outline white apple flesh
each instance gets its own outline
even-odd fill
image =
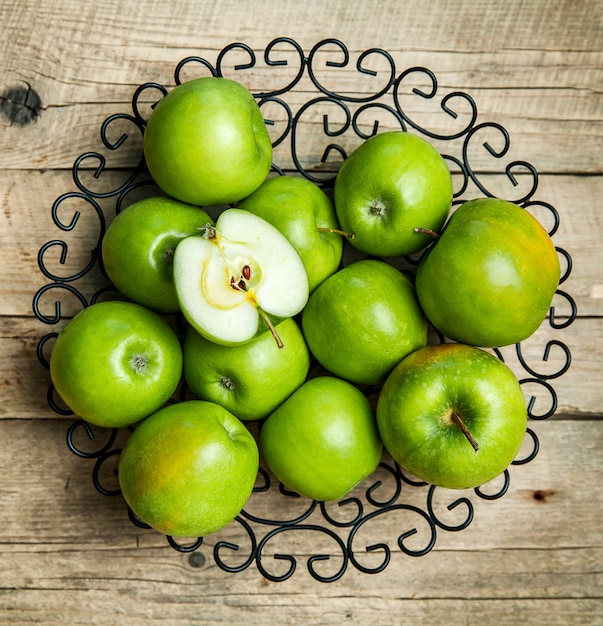
[[[182,312],[189,323],[205,338],[223,345],[239,345],[250,340],[265,328],[262,321],[274,332],[274,328],[269,316],[282,319],[292,317],[301,311],[307,302],[309,294],[308,276],[299,254],[282,233],[264,219],[241,209],[229,208],[221,213],[214,226],[208,225],[201,234],[185,238],[177,246],[174,255],[174,283]],[[277,344],[281,341],[275,333]]]

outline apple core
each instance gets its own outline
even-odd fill
[[[297,251],[281,232],[264,219],[242,209],[230,208],[220,213],[215,226],[208,224],[199,235],[187,237],[178,244],[174,257],[174,282],[181,309],[188,322],[202,335],[208,339],[224,345],[239,345],[248,341],[268,328],[279,345],[280,341],[272,319],[284,319],[299,313],[306,304],[309,293],[308,275]]]

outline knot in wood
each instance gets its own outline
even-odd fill
[[[37,120],[42,109],[42,102],[40,96],[28,83],[24,85],[9,87],[0,94],[0,112],[9,120],[11,125],[25,126]]]

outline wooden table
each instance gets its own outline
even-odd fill
[[[472,624],[500,626],[514,624],[603,624],[602,536],[603,269],[603,174],[603,4],[595,0],[581,2],[497,0],[491,2],[310,0],[196,1],[1,0],[0,5],[0,243],[5,256],[1,275],[0,398],[0,622],[54,624],[223,624]],[[492,502],[474,497],[475,520],[463,532],[438,531],[436,544],[425,557],[409,557],[396,549],[397,523],[384,521],[375,540],[392,544],[392,561],[382,574],[364,574],[350,564],[341,579],[328,584],[314,580],[306,568],[314,539],[293,532],[288,548],[298,559],[297,571],[285,582],[269,582],[254,564],[238,574],[225,572],[215,564],[212,539],[192,554],[177,552],[161,536],[131,524],[121,497],[104,497],[92,487],[92,462],[69,453],[64,438],[74,417],[55,414],[47,403],[48,373],[35,356],[41,335],[54,329],[33,317],[33,295],[50,280],[38,269],[37,252],[51,238],[69,238],[67,265],[58,264],[60,249],[52,248],[44,257],[55,272],[68,272],[89,258],[99,226],[93,210],[84,211],[74,233],[59,233],[50,213],[55,198],[75,189],[71,169],[77,155],[101,148],[99,128],[110,114],[130,111],[134,88],[148,80],[172,87],[175,65],[184,57],[197,54],[215,62],[218,52],[234,41],[246,42],[257,54],[256,66],[243,75],[253,89],[262,89],[269,74],[260,51],[280,35],[294,38],[306,55],[322,39],[336,37],[347,45],[351,60],[343,67],[325,69],[329,84],[351,95],[368,80],[354,68],[360,52],[378,46],[392,53],[398,73],[409,67],[429,67],[438,78],[437,97],[431,100],[414,95],[410,110],[428,124],[441,118],[440,97],[455,90],[470,93],[478,108],[478,120],[503,124],[512,139],[508,155],[496,159],[482,149],[475,168],[488,180],[499,180],[507,162],[524,159],[539,171],[537,199],[555,206],[562,218],[554,242],[572,255],[573,268],[563,287],[577,303],[578,316],[565,330],[545,329],[528,345],[526,358],[543,372],[554,371],[565,358],[554,343],[545,362],[542,355],[548,341],[562,339],[571,351],[571,368],[551,382],[559,399],[554,417],[531,423],[542,449],[530,464],[510,468],[511,484],[505,496]],[[89,176],[99,161],[83,163],[82,176],[93,184],[119,185],[140,147],[131,137],[121,149],[108,154],[106,168],[97,181]],[[78,301],[68,294],[61,298],[64,316],[77,311]],[[45,315],[53,316],[55,298],[47,294],[39,303]],[[304,81],[291,94],[297,106],[309,97]],[[275,499],[268,497],[257,505],[260,514],[274,514]],[[448,512],[444,508],[440,518],[454,526],[464,506]],[[237,525],[225,537],[244,546],[244,533]],[[302,147],[315,162],[321,155],[310,138]],[[69,224],[75,207],[67,203],[60,208],[60,219]],[[560,301],[556,321],[568,320],[569,308]],[[92,271],[89,289],[98,287],[103,279]],[[501,149],[501,135],[488,138],[495,151]],[[112,142],[122,132],[117,124],[108,130]],[[250,59],[241,51],[232,57],[237,64]],[[278,566],[268,553],[266,568]],[[321,115],[310,122],[321,128]]]

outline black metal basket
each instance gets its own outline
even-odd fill
[[[341,162],[358,143],[387,127],[412,132],[430,140],[448,161],[455,182],[454,205],[478,196],[498,196],[547,214],[549,235],[554,236],[560,223],[559,212],[547,202],[537,199],[538,173],[532,164],[520,160],[508,161],[511,137],[500,123],[480,121],[475,101],[468,93],[442,90],[432,70],[416,66],[399,71],[392,55],[379,47],[365,50],[352,62],[348,48],[336,38],[319,41],[307,55],[296,41],[283,37],[269,42],[260,61],[253,50],[245,43],[232,43],[218,53],[215,63],[197,55],[185,58],[175,67],[175,85],[200,75],[229,76],[241,82],[278,83],[261,92],[249,85],[264,114],[274,145],[274,172],[296,172],[329,191]],[[310,575],[320,582],[338,580],[350,565],[366,574],[384,571],[395,549],[409,556],[424,556],[434,547],[438,533],[464,530],[474,520],[474,499],[497,500],[511,487],[509,469],[489,485],[460,493],[422,483],[407,475],[386,455],[376,473],[343,500],[335,503],[313,502],[290,493],[262,467],[251,500],[221,538],[221,531],[212,536],[214,561],[223,571],[238,572],[255,565],[264,577],[274,582],[291,578],[299,561],[305,560]],[[47,281],[33,297],[33,312],[43,325],[61,325],[71,316],[62,310],[61,299],[67,297],[84,308],[114,290],[108,281],[88,296],[85,289],[105,276],[100,257],[100,244],[106,228],[106,212],[118,213],[130,194],[155,190],[142,158],[141,139],[152,103],[167,93],[169,88],[151,81],[135,89],[130,112],[109,115],[99,130],[104,151],[116,159],[111,169],[104,154],[95,150],[77,156],[71,172],[76,189],[59,196],[52,205],[52,219],[60,232],[75,234],[83,212],[68,209],[72,202],[95,214],[99,232],[90,258],[66,276],[52,268],[66,265],[70,251],[66,239],[54,238],[39,248],[38,265]],[[527,395],[537,386],[541,400],[532,395],[527,403],[530,421],[547,419],[557,412],[557,394],[552,383],[569,369],[572,355],[563,340],[547,340],[539,363],[528,362],[520,343],[513,347],[516,373]],[[119,432],[95,429],[78,418],[68,427],[67,442],[72,453],[93,461],[92,482],[101,494],[119,497],[119,487],[104,487],[106,468],[120,456]],[[545,323],[560,333],[576,319],[576,305],[568,292],[558,289],[555,302],[561,304],[561,314],[553,306]],[[528,464],[539,452],[539,440],[533,429],[528,426],[526,443],[512,466]],[[204,537],[185,542],[168,536],[168,542],[178,551],[191,552],[196,564],[203,560]],[[347,72],[354,90],[334,92],[327,85],[334,72]],[[265,497],[274,498],[274,519],[266,519],[253,514],[254,502]],[[303,555],[289,553],[287,533],[302,533],[307,540]],[[45,333],[38,343],[38,359],[48,369],[47,352],[58,331]],[[96,188],[110,169],[123,171],[125,180],[104,191]],[[73,415],[60,401],[50,383],[47,396],[50,407],[60,415]],[[565,262],[561,284],[568,278],[572,268],[570,253],[557,247]],[[398,261],[411,273],[418,260],[409,258]],[[109,139],[125,123],[134,133],[118,132],[118,139]],[[54,315],[42,313],[54,296]],[[393,534],[392,540],[377,540],[374,535]],[[147,527],[128,510],[132,523]],[[125,152],[134,165],[121,162]],[[430,123],[420,122],[428,110]],[[548,357],[557,354],[553,369]],[[93,450],[80,441],[92,441]],[[494,350],[505,361],[504,351]],[[60,215],[71,214],[67,222]]]

